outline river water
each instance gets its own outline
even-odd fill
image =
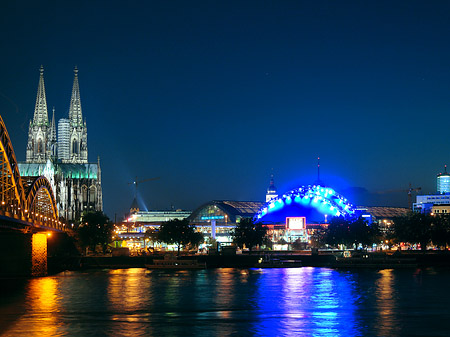
[[[198,271],[169,272],[138,269],[98,270],[67,272],[52,276],[27,280],[1,280],[0,317],[0,336],[255,336],[450,336],[450,270],[434,269],[382,270],[356,270],[348,271],[323,268],[305,267],[285,269],[214,269]]]

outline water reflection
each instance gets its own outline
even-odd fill
[[[130,335],[138,336],[145,333],[146,329],[142,326],[141,322],[145,321],[147,315],[145,311],[147,301],[151,300],[153,294],[149,291],[151,287],[151,282],[145,278],[145,270],[138,268],[132,268],[128,269],[108,270],[107,285],[106,312],[110,312],[110,317],[111,323],[108,327],[108,331],[112,334],[116,331],[122,333],[125,324],[127,328],[125,331]]]
[[[261,321],[257,323],[258,334],[283,335],[290,333],[297,335],[329,336],[338,334],[348,336],[360,334],[354,321],[354,303],[351,283],[337,271],[321,268],[292,268],[288,269],[264,270],[267,274],[259,283],[258,302]]]
[[[400,331],[396,331],[395,321],[395,296],[393,292],[394,274],[392,269],[387,269],[379,271],[380,278],[376,282],[376,298],[378,313],[375,326],[378,331],[378,334],[384,336],[391,334],[391,336],[395,330],[395,335]]]
[[[9,336],[232,336],[346,336],[449,335],[450,330],[447,326],[449,296],[447,289],[450,279],[450,270],[381,270],[341,271],[323,268],[293,268],[289,269],[219,269],[183,272],[148,271],[144,269],[105,270],[65,273],[55,276],[28,280],[17,286],[10,292],[2,291],[0,305],[0,335]]]
[[[10,336],[23,336],[28,335],[28,331],[34,331],[35,335],[46,336],[51,336],[58,335],[63,326],[59,316],[60,311],[57,281],[53,278],[39,278],[30,280],[25,291],[27,300],[23,309],[22,316],[14,322],[10,329],[16,331]]]

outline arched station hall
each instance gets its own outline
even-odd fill
[[[265,202],[241,201],[219,200],[215,200],[202,205],[192,212],[192,213],[188,218],[190,223],[196,226],[197,230],[204,234],[205,239],[210,238],[214,239],[224,245],[230,245],[232,241],[231,232],[237,224],[244,218],[251,218],[264,206]]]

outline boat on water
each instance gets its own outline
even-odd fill
[[[262,259],[261,257],[255,265],[256,268],[295,268],[302,267],[302,264],[301,260],[285,259]]]
[[[200,262],[195,259],[180,259],[176,257],[169,256],[165,256],[164,259],[154,259],[152,264],[145,264],[146,269],[157,269],[180,270],[187,270],[206,269],[206,262]]]

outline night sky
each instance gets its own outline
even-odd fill
[[[87,120],[89,162],[101,160],[104,209],[108,216],[120,218],[130,207],[133,197],[133,179],[161,178],[139,185],[140,194],[148,209],[193,209],[210,200],[221,199],[263,201],[272,170],[279,193],[317,180],[317,156],[321,158],[321,179],[356,204],[407,206],[407,194],[398,190],[421,186],[424,193],[436,191],[436,176],[450,160],[450,1],[52,1],[2,1],[0,8],[0,113],[7,126],[18,160],[24,162],[29,122],[33,115],[40,68],[43,64],[49,116],[54,105],[57,120],[68,116],[74,66],[78,66],[83,116]]]

